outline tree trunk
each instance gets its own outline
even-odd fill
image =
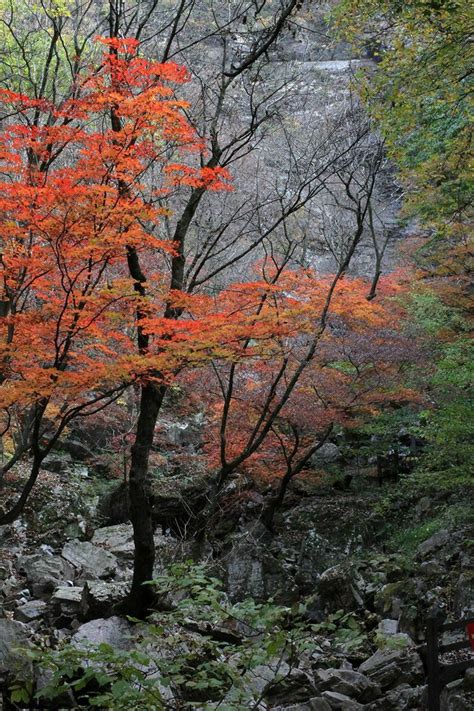
[[[137,425],[136,438],[131,450],[131,463],[129,475],[129,488],[130,518],[133,526],[134,538],[134,571],[131,591],[125,604],[126,612],[140,618],[145,617],[150,610],[154,596],[152,586],[144,584],[153,579],[153,573],[155,557],[153,515],[152,495],[148,470],[149,455],[153,442],[155,426],[164,395],[164,388],[158,388],[151,384],[143,384],[141,392],[140,412]]]

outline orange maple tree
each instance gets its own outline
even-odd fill
[[[291,479],[310,465],[314,454],[322,447],[336,427],[354,428],[384,409],[418,401],[420,396],[405,385],[405,367],[421,356],[418,344],[403,333],[403,311],[399,297],[404,288],[396,276],[380,279],[378,300],[369,299],[370,286],[365,279],[319,274],[312,270],[284,270],[276,283],[261,285],[261,293],[248,294],[248,308],[253,308],[262,323],[266,320],[275,326],[270,336],[246,341],[246,357],[237,362],[214,364],[212,370],[205,364],[206,373],[189,374],[192,389],[204,395],[202,383],[206,384],[206,400],[212,406],[205,448],[212,468],[218,471],[217,493],[222,489],[230,474],[240,470],[249,474],[257,482],[270,484],[276,495],[269,500],[267,523],[271,526],[276,504],[280,506]]]
[[[0,98],[8,119],[0,140],[1,297],[0,302],[1,409],[4,434],[21,422],[14,452],[3,468],[3,474],[25,454],[31,455],[31,473],[18,500],[0,519],[5,524],[19,515],[40,473],[42,462],[74,418],[91,416],[112,404],[131,383],[140,385],[139,414],[130,457],[130,516],[134,527],[135,563],[131,597],[135,614],[142,614],[150,602],[150,586],[143,585],[154,573],[153,525],[147,474],[156,421],[167,387],[185,367],[200,368],[211,363],[221,394],[221,404],[207,391],[206,400],[215,406],[217,491],[230,473],[246,461],[257,465],[266,451],[288,467],[289,451],[292,477],[316,448],[310,433],[316,431],[321,442],[335,422],[349,418],[354,391],[376,390],[375,370],[356,368],[356,375],[333,366],[349,357],[343,351],[351,341],[353,353],[372,330],[375,354],[382,380],[394,367],[382,353],[384,340],[392,337],[384,327],[395,318],[379,301],[367,301],[367,284],[346,277],[347,267],[361,237],[367,205],[361,206],[357,229],[346,257],[335,276],[288,270],[286,261],[269,271],[264,265],[255,281],[232,285],[214,295],[185,293],[182,282],[184,255],[182,241],[165,239],[160,225],[169,208],[169,192],[186,187],[198,191],[230,189],[230,178],[196,134],[185,115],[186,103],[175,98],[175,88],[188,79],[185,69],[173,63],[160,64],[138,56],[136,40],[98,38],[105,48],[101,64],[86,72],[67,100],[59,105],[1,89]],[[301,417],[311,408],[312,426],[301,427]],[[366,408],[374,397],[365,394]]]
[[[166,282],[166,259],[175,254],[175,244],[160,237],[159,226],[168,192],[176,186],[202,186],[209,190],[229,189],[229,175],[221,168],[199,167],[205,148],[182,113],[187,104],[176,99],[173,88],[188,79],[184,69],[172,63],[160,64],[136,56],[136,41],[99,38],[105,49],[102,64],[84,76],[73,97],[58,106],[1,89],[0,100],[9,119],[0,137],[1,310],[0,315],[1,406],[4,432],[17,420],[23,424],[15,453],[2,469],[4,473],[28,450],[33,453],[32,477],[17,505],[6,518],[12,519],[19,512],[35,480],[42,461],[73,417],[90,415],[114,400],[126,386],[157,373],[164,382],[182,363],[200,359],[220,341],[209,324],[185,318],[178,323],[158,317],[169,306],[176,307],[177,299]],[[146,290],[132,269],[139,259],[147,265]],[[170,161],[170,155],[180,156],[195,154],[195,167]],[[137,329],[149,342],[149,347],[136,347]],[[110,116],[120,121],[119,128],[111,126]],[[192,309],[190,299],[179,308]]]

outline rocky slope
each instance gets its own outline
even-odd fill
[[[306,496],[297,491],[278,521],[277,532],[271,536],[258,520],[258,496],[246,500],[230,531],[223,530],[200,551],[201,563],[224,581],[225,597],[231,604],[252,597],[255,603],[271,599],[292,611],[288,631],[293,624],[304,629],[305,645],[292,658],[283,653],[274,669],[270,658],[244,679],[256,705],[230,705],[225,708],[251,708],[299,711],[333,709],[426,709],[426,681],[423,663],[424,626],[427,615],[435,607],[452,620],[472,613],[472,548],[468,548],[469,531],[462,527],[439,530],[411,552],[384,552],[384,540],[374,543],[381,518],[374,512],[380,494],[374,487],[358,493],[341,493],[326,488]],[[133,647],[134,627],[116,611],[131,581],[133,548],[131,526],[127,523],[103,526],[97,516],[97,497],[92,497],[72,527],[66,516],[58,536],[59,520],[27,518],[1,530],[1,559],[0,676],[5,708],[18,708],[7,701],[12,680],[22,678],[43,684],[20,649],[33,643],[55,648],[69,641],[108,642],[117,649]],[[191,542],[157,530],[157,576],[161,576],[171,563],[197,557]],[[443,709],[472,709],[474,679],[470,671],[443,692]],[[69,508],[75,487],[59,487],[59,475],[50,475],[49,484],[56,482],[43,496],[56,504],[56,513]],[[421,527],[428,508],[435,503],[427,501],[413,515]],[[170,697],[168,708],[186,708]],[[64,708],[75,707],[69,698]],[[205,633],[213,638],[212,625]],[[200,708],[211,708],[207,700]]]

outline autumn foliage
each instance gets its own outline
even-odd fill
[[[348,278],[343,267],[336,275],[323,275],[314,270],[295,269],[275,258],[257,266],[254,280],[203,293],[191,293],[176,285],[173,270],[184,246],[166,238],[162,223],[175,189],[231,190],[231,179],[226,170],[207,161],[206,147],[185,117],[186,103],[176,98],[175,89],[189,78],[184,68],[172,63],[161,64],[138,57],[136,40],[98,38],[104,46],[103,62],[83,76],[70,98],[58,105],[1,89],[0,98],[10,119],[0,139],[0,201],[2,288],[0,325],[2,377],[0,402],[5,432],[13,421],[20,422],[24,432],[12,460],[30,449],[34,454],[36,471],[30,483],[34,483],[42,460],[74,417],[93,415],[113,402],[132,384],[143,386],[157,417],[165,388],[186,371],[184,386],[205,402],[209,416],[208,458],[221,480],[241,465],[262,477],[298,473],[307,462],[317,440],[326,437],[334,426],[350,427],[388,403],[402,402],[414,395],[400,385],[399,372],[414,350],[399,332],[400,310],[396,278],[381,280],[377,300],[368,299],[369,285],[362,279]],[[148,456],[154,432],[146,434]],[[142,427],[149,416],[142,409]]]
[[[28,408],[40,402],[64,414],[102,399],[103,395],[143,377],[153,369],[167,375],[189,355],[188,341],[191,337],[195,349],[211,347],[216,339],[208,341],[208,329],[199,346],[199,328],[194,320],[181,322],[172,346],[169,339],[174,327],[155,317],[174,296],[168,292],[164,277],[166,257],[173,254],[174,244],[160,237],[159,226],[167,193],[177,185],[202,185],[209,189],[228,189],[228,175],[224,170],[186,166],[170,162],[169,155],[193,154],[197,165],[204,148],[183,114],[186,104],[174,97],[174,87],[187,80],[186,71],[173,63],[159,64],[137,57],[135,41],[99,39],[106,46],[102,65],[85,76],[74,97],[57,106],[2,89],[0,99],[12,118],[0,138],[1,171],[0,202],[2,284],[1,355],[3,383],[0,396],[2,411],[9,413],[12,407]],[[149,297],[143,298],[130,274],[126,263],[132,249],[147,263]],[[154,337],[153,352],[137,354],[134,342],[137,312],[141,313]],[[121,122],[120,132],[104,126],[112,110]]]

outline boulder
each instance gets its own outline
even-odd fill
[[[306,532],[302,541],[296,563],[296,579],[298,583],[300,591],[304,594],[311,594],[317,584],[322,573],[338,562],[341,558],[340,549],[327,537],[319,535],[313,528]]]
[[[133,529],[132,524],[122,523],[96,529],[92,538],[91,543],[110,552],[118,559],[127,563],[133,560],[134,550]],[[166,536],[159,532],[155,532],[154,537],[155,547],[157,550],[172,547],[176,543],[176,539]]]
[[[400,650],[379,650],[359,666],[359,672],[367,676],[374,682],[380,685],[383,690],[389,689],[402,683],[415,684],[423,680],[424,674],[422,663],[418,653],[412,648]]]
[[[230,550],[226,560],[226,572],[225,579],[227,592],[232,600],[237,601],[250,597],[261,601],[272,597],[280,603],[287,603],[297,599],[297,587],[285,568],[285,562],[270,549],[269,542],[265,537],[261,538],[258,531],[250,529],[244,533],[240,533],[236,543]]]
[[[110,578],[116,573],[117,567],[117,558],[111,553],[90,543],[92,542],[74,540],[65,544],[62,551],[62,557],[71,564],[81,573],[86,577],[92,579],[99,579]]]
[[[341,449],[335,444],[330,442],[326,442],[313,454],[310,460],[310,465],[316,468],[328,464],[332,464],[341,459]]]
[[[425,558],[429,555],[431,555],[440,548],[451,542],[452,535],[448,530],[441,530],[419,545],[417,552],[418,557]]]
[[[301,702],[308,703],[308,699],[314,695],[315,689],[312,680],[302,670],[291,667],[279,657],[273,661],[254,667],[246,677],[246,684],[253,695],[264,698],[272,707],[279,706],[286,706],[295,702]]]
[[[91,541],[93,545],[106,549],[118,558],[129,560],[133,559],[134,550],[133,535],[133,528],[131,524],[122,523],[96,529],[94,533]]]
[[[113,616],[106,619],[96,619],[81,625],[74,634],[71,639],[71,644],[79,648],[85,648],[91,645],[99,645],[103,643],[111,645],[112,647],[124,650],[130,649],[131,645],[131,635],[132,627],[128,621],[118,616]]]
[[[464,571],[459,576],[454,586],[454,594],[455,612],[457,616],[462,616],[471,617],[474,613],[474,571]]]
[[[60,626],[69,624],[71,620],[76,619],[79,615],[82,596],[82,587],[70,586],[58,587],[51,598],[50,606],[57,625]]]
[[[53,591],[61,582],[65,582],[72,579],[73,575],[73,569],[62,557],[41,553],[20,557],[17,565],[18,569],[26,575],[27,583],[34,596],[47,599]]]
[[[438,579],[442,576],[446,574],[446,569],[438,560],[434,559],[430,559],[421,563],[419,569],[422,574],[429,577],[434,577]]]
[[[51,472],[60,474],[65,472],[71,467],[73,463],[72,458],[69,454],[65,453],[56,453],[50,455],[43,460],[41,467],[43,470]]]
[[[404,603],[407,597],[416,598],[413,581],[400,581],[396,582],[391,582],[384,585],[378,590],[374,597],[374,605],[376,612],[392,619],[396,619],[400,616]]]
[[[365,706],[365,711],[403,711],[423,709],[426,708],[425,698],[426,694],[426,686],[411,687],[407,684],[401,684],[390,691],[384,696]]]
[[[337,565],[327,570],[321,575],[318,585],[319,594],[324,608],[329,612],[334,612],[340,610],[350,611],[358,609],[364,606],[364,602],[361,590],[362,586],[358,574],[352,567],[345,565]]]
[[[346,711],[354,711],[363,710],[364,706],[345,695],[337,692],[329,691],[324,691],[322,697],[329,705],[331,709]]]
[[[131,586],[125,582],[86,581],[82,592],[80,610],[81,608],[81,616],[85,619],[105,618],[113,615],[115,606],[125,598]]]
[[[471,711],[474,707],[474,693],[465,690],[462,679],[456,679],[445,686],[442,691],[440,700],[441,702],[441,708],[445,711]]]
[[[348,669],[342,669],[330,668],[328,669],[319,669],[316,673],[315,677],[318,688],[322,691],[334,691],[345,695],[365,703],[370,701],[380,696],[381,692],[380,686],[372,681],[361,673]]]
[[[31,600],[26,602],[17,608],[15,613],[15,617],[22,622],[30,622],[39,619],[45,614],[47,606],[46,602],[42,600]]]
[[[260,696],[264,696],[266,691],[276,680],[285,678],[289,676],[291,669],[289,665],[280,659],[278,659],[273,662],[269,662],[268,664],[256,666],[248,675],[249,680],[248,685],[251,687],[252,691]]]
[[[399,630],[399,625],[397,620],[389,619],[382,619],[378,626],[379,633],[383,636],[389,636],[396,635]]]
[[[22,651],[22,648],[26,648],[30,646],[29,637],[30,630],[27,626],[20,622],[8,619],[0,619],[0,682],[7,677],[17,679],[29,679],[32,674],[32,666],[31,662]]]
[[[86,444],[80,440],[71,437],[64,441],[63,444],[64,449],[66,449],[68,454],[76,461],[88,461],[93,459],[96,453],[93,449],[92,449]]]
[[[311,711],[330,711],[331,708],[328,702],[324,698],[320,697],[313,697],[309,702]]]

